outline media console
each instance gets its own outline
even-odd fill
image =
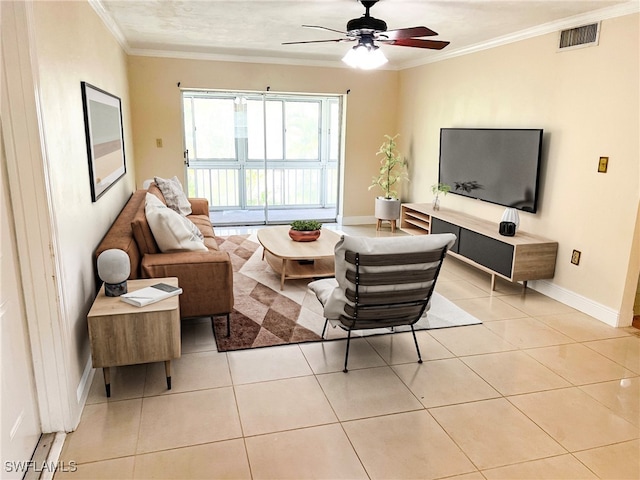
[[[558,243],[541,237],[518,230],[514,237],[503,236],[498,233],[498,224],[447,209],[433,210],[432,205],[425,203],[405,203],[401,209],[401,230],[413,235],[437,233],[455,233],[457,240],[448,254],[491,274],[491,289],[495,290],[496,275],[512,282],[522,281],[525,288],[528,280],[553,278],[554,274]]]

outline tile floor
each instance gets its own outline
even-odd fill
[[[59,461],[79,463],[77,473],[58,473],[55,479],[238,478],[272,479],[337,478],[430,479],[640,479],[640,331],[632,328],[615,329],[546,297],[499,280],[496,292],[490,292],[489,276],[454,260],[447,259],[436,290],[482,320],[482,325],[418,332],[425,363],[417,365],[410,334],[388,335],[354,340],[349,374],[341,373],[344,341],[313,343],[225,353],[217,352],[209,321],[183,322],[183,356],[174,362],[173,389],[167,392],[162,363],[116,368],[112,373],[112,397],[107,401],[100,372],[96,373],[78,430],[68,435]],[[371,235],[373,230],[354,231]]]

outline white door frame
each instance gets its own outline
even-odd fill
[[[69,431],[76,427],[77,406],[71,403],[77,397],[69,384],[70,349],[69,344],[71,333],[65,314],[65,305],[61,279],[54,210],[51,198],[51,182],[49,176],[49,163],[44,135],[40,97],[38,64],[36,52],[33,4],[29,2],[0,2],[2,39],[2,72],[1,125],[5,144],[8,176],[15,227],[23,294],[31,347],[36,390],[43,433]]]

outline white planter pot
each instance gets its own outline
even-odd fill
[[[399,199],[389,199],[382,197],[376,197],[375,202],[375,218],[382,220],[397,220],[400,216],[401,207],[401,203]]]

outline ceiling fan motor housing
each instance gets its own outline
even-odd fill
[[[379,32],[383,32],[387,30],[387,24],[383,21],[370,16],[364,16],[359,18],[351,20],[347,23],[347,32],[352,33],[357,33],[362,32],[366,33]]]

